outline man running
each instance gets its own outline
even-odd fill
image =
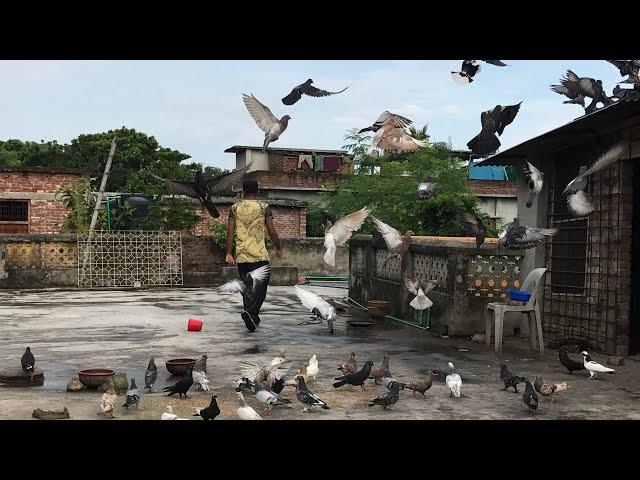
[[[265,242],[265,227],[276,250],[276,256],[277,260],[282,260],[282,246],[273,222],[273,216],[268,204],[257,200],[258,192],[258,183],[254,180],[244,180],[243,185],[243,200],[232,205],[229,213],[226,243],[226,263],[230,265],[237,263],[240,278],[244,281],[248,273],[258,268],[269,264],[269,256]],[[259,311],[266,297],[269,280],[258,283],[251,299],[252,304],[248,305],[243,295],[244,310],[241,314],[247,329],[251,332],[255,331],[260,322]],[[236,243],[235,256],[235,262],[232,252],[234,238]]]

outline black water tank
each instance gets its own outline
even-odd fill
[[[128,194],[120,196],[122,204],[129,203],[134,209],[132,216],[125,222],[123,230],[134,230],[138,228],[138,224],[148,215],[150,206],[152,199],[141,194]]]

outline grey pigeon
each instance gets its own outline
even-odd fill
[[[130,387],[126,393],[125,402],[122,406],[125,408],[133,407],[135,406],[138,410],[140,409],[139,404],[141,398],[141,394],[139,391],[134,378],[132,377]]]
[[[532,385],[528,379],[525,379],[526,387],[525,391],[524,391],[522,399],[524,404],[528,407],[529,411],[533,411],[537,410],[538,406],[538,397]]]
[[[585,217],[595,210],[595,207],[592,202],[590,197],[585,192],[588,182],[587,177],[583,176],[587,169],[587,165],[581,165],[578,176],[571,187],[572,192],[569,192],[567,196],[567,204],[569,212],[575,217]]]
[[[623,83],[635,83],[634,79],[637,79],[640,74],[640,60],[606,60],[618,68],[621,76],[628,76],[628,79]]]
[[[379,220],[378,218],[371,216],[376,229],[381,233],[385,241],[389,253],[383,262],[385,266],[390,258],[396,256],[401,261],[404,254],[408,249],[411,243],[412,236],[415,235],[413,231],[408,230],[403,237],[399,231]]]
[[[275,406],[286,406],[291,403],[291,401],[277,394],[268,391],[264,389],[260,381],[256,379],[254,382],[255,390],[255,396],[259,403],[263,404],[266,409],[270,410]]]
[[[551,86],[552,90],[557,93],[562,94],[570,98],[577,99],[580,97],[588,97],[593,100],[585,109],[585,113],[590,113],[595,110],[599,102],[606,106],[614,102],[610,98],[605,95],[602,85],[602,81],[587,77],[579,77],[572,70],[568,70],[565,76],[561,81],[561,86]],[[577,102],[565,102],[563,103],[578,103]]]
[[[514,105],[506,106],[498,105],[492,109],[481,113],[481,132],[467,143],[468,148],[476,155],[485,156],[495,152],[499,148],[501,144],[496,135],[501,135],[506,127],[513,122],[523,102]]]
[[[581,170],[578,176],[569,183],[564,189],[563,194],[572,193],[582,190],[586,187],[586,179],[587,177],[612,165],[619,160],[623,158],[624,155],[628,153],[628,146],[621,142],[617,142],[600,155],[591,167],[583,171]]]
[[[510,372],[505,364],[501,364],[500,377],[504,385],[503,391],[505,391],[509,388],[514,388],[514,393],[518,393],[517,384],[525,381],[524,377],[517,376]]]
[[[535,228],[524,225],[520,225],[519,218],[516,217],[511,225],[500,234],[498,244],[508,249],[525,249],[532,248],[543,242],[545,238],[557,234],[558,229]]]
[[[371,126],[361,129],[358,133],[363,133],[369,131],[376,132],[382,128],[389,119],[393,119],[393,126],[397,128],[405,128],[412,124],[412,120],[402,116],[394,114],[388,111],[384,111]]]
[[[390,371],[388,369],[384,369],[382,377],[381,382],[383,386],[389,390],[392,388],[394,383],[398,383],[400,385],[400,389],[404,389],[405,385],[394,378]]]
[[[468,84],[473,82],[473,77],[481,71],[480,65],[476,64],[477,60],[465,60],[462,62],[461,71],[459,72],[451,72],[452,79],[457,83],[462,84]],[[486,63],[502,67],[508,65],[499,60],[481,60]]]
[[[322,400],[312,393],[307,387],[303,376],[296,376],[297,383],[296,396],[298,400],[303,406],[303,412],[308,411],[311,407],[315,406],[319,406],[323,409],[329,409],[328,405]]]
[[[25,351],[21,358],[21,366],[24,372],[30,375],[33,377],[35,366],[35,359],[31,351],[30,347],[26,347]]]
[[[262,151],[265,152],[269,144],[279,139],[279,138],[286,129],[291,118],[288,114],[278,120],[273,114],[270,109],[257,100],[251,93],[251,97],[243,93],[243,101],[250,114],[258,126],[265,134]]]
[[[612,96],[620,101],[624,101],[633,100],[640,98],[640,88],[637,87],[632,89],[624,89],[617,85],[616,85],[613,90]]]
[[[313,86],[312,87],[313,79],[309,79],[302,84],[296,86],[287,96],[282,99],[282,102],[286,105],[291,105],[295,104],[299,100],[300,100],[303,94],[314,97],[321,97],[333,95],[341,93],[345,91],[348,87],[344,88],[344,89],[337,92],[331,92],[319,89]]]
[[[194,370],[196,371],[207,372],[207,362],[208,356],[204,353],[196,362],[194,366]]]
[[[398,402],[399,396],[399,392],[402,387],[400,383],[396,382],[390,385],[390,389],[373,400],[369,403],[369,407],[373,406],[378,405],[382,406],[384,410],[387,410],[389,406],[394,404]]]
[[[531,207],[535,198],[540,192],[543,186],[543,173],[529,162],[525,160],[523,167],[527,184],[527,188],[529,193],[527,201],[525,205],[528,209]]]
[[[481,218],[474,214],[468,212],[463,214],[463,221],[465,224],[468,234],[474,236],[476,239],[476,243],[478,249],[484,243],[486,236],[486,228]]]
[[[563,95],[570,99],[563,102],[563,104],[578,104],[585,108],[585,97],[577,83],[578,77],[569,69],[567,73],[561,80],[559,85],[551,85],[551,90],[558,94]]]
[[[423,180],[418,187],[418,200],[428,200],[435,195],[437,186],[430,176],[425,176]]]
[[[153,384],[156,382],[158,375],[158,370],[153,357],[151,357],[149,361],[147,369],[145,373],[145,387],[144,389],[145,393],[151,393]]]

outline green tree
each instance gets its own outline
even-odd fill
[[[417,129],[414,127],[409,127],[410,135],[411,137],[417,140],[426,140],[428,141],[430,137],[427,132],[428,128],[428,124],[421,127],[423,128]]]

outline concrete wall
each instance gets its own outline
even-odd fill
[[[518,201],[516,197],[479,197],[478,209],[491,217],[501,219],[502,224],[503,223],[511,222],[518,214]]]
[[[249,163],[253,162],[253,164],[249,171],[264,170],[269,170],[269,152],[263,152],[259,150],[246,150],[245,165]]]
[[[349,249],[347,245],[337,248],[336,255],[336,267],[331,267],[323,262],[324,248],[324,238],[300,238],[298,239],[283,239],[283,260],[278,262],[275,258],[275,248],[271,247],[270,252],[273,266],[297,266],[299,275],[317,274],[322,275],[349,275]]]

